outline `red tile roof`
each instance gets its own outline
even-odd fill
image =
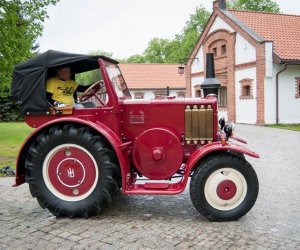
[[[129,89],[165,89],[168,85],[172,89],[186,89],[185,75],[178,75],[178,64],[119,64],[121,70]]]
[[[248,11],[242,11],[230,10],[228,11],[266,40],[273,41],[274,48],[274,52],[283,60],[300,61],[300,15],[275,14],[271,13]]]

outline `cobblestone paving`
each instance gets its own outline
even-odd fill
[[[300,249],[300,159],[299,155],[300,141],[300,133],[296,132],[269,128],[243,125],[237,125],[236,134],[248,140],[248,147],[261,155],[260,159],[247,158],[257,171],[260,183],[260,191],[257,202],[249,213],[238,221],[226,223],[212,223],[203,218],[194,208],[190,200],[188,189],[182,194],[174,196],[125,196],[121,195],[99,216],[88,219],[57,219],[46,210],[41,209],[36,200],[31,197],[27,184],[12,189],[14,178],[0,178],[0,249],[163,249]]]

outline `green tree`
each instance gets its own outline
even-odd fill
[[[0,97],[6,97],[10,95],[10,85],[11,85],[13,66],[31,57],[37,51],[35,51],[38,47],[36,40],[42,33],[43,28],[42,24],[47,17],[46,7],[52,4],[56,4],[60,0],[0,0],[0,79]]]
[[[128,58],[119,60],[120,62],[125,63],[146,63],[146,60],[144,56],[142,55],[137,54],[133,55]]]
[[[280,11],[279,5],[274,1],[270,0],[230,0],[232,1],[228,2],[228,7],[233,9],[242,10],[261,11],[266,12],[279,13]]]
[[[167,61],[168,53],[168,49],[167,49],[170,42],[168,39],[157,38],[153,38],[148,44],[148,46],[145,51],[144,53],[144,57],[147,63],[166,63]]]
[[[173,48],[176,50],[173,50],[169,61],[175,63],[180,63],[184,60],[187,59],[195,46],[210,16],[210,14],[205,8],[200,6],[196,8],[195,14],[190,15],[190,19],[187,21],[185,26],[180,34],[176,35],[173,41]]]
[[[100,79],[102,79],[101,73],[99,69],[94,69],[96,70],[93,70],[85,72],[78,74],[76,74],[76,82],[80,85],[89,85],[99,80]],[[113,54],[109,52],[107,52],[100,50],[96,50],[98,51],[91,51],[87,54],[92,55],[100,55],[108,57],[112,57]]]

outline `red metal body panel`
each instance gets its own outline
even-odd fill
[[[230,151],[237,152],[248,155],[255,158],[259,158],[258,154],[240,145],[232,143],[227,143],[227,144],[223,146],[220,142],[213,142],[211,143],[206,145],[200,148],[192,154],[187,162],[187,168],[191,170],[194,166],[201,158],[210,153],[218,151]]]
[[[134,139],[143,132],[148,129],[162,127],[172,130],[179,139],[184,135],[184,111],[187,105],[211,105],[214,111],[214,139],[215,141],[217,138],[218,123],[217,110],[217,98],[182,98],[180,99],[165,99],[143,100],[124,100],[122,108],[123,112],[122,119],[123,117],[124,131],[124,135],[123,139],[128,141]]]

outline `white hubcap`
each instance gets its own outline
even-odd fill
[[[204,189],[205,193],[205,197],[208,203],[213,207],[218,210],[227,211],[235,208],[242,203],[247,193],[247,183],[243,175],[238,171],[234,169],[230,168],[222,168],[213,172],[206,181]]]

